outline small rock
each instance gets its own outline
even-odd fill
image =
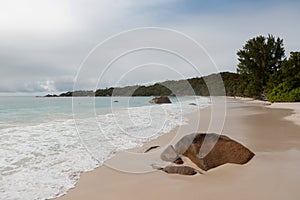
[[[181,157],[179,157],[174,161],[172,162],[179,165],[184,164],[184,162]]]
[[[146,149],[144,153],[146,153],[150,151],[159,147],[161,146],[159,146],[155,145],[157,146],[152,146],[147,149],[147,151]]]
[[[167,96],[163,96],[161,97],[156,97],[149,101],[151,103],[159,104],[166,103],[172,103],[168,97]]]
[[[170,174],[174,174],[189,175],[194,175],[198,173],[198,172],[200,172],[195,169],[191,167],[187,166],[167,166],[163,168],[160,169],[163,171]]]

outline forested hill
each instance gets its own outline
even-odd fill
[[[82,96],[169,96],[174,95],[179,96],[190,95],[194,95],[207,96],[212,95],[216,96],[221,95],[226,95],[230,96],[239,95],[238,87],[239,83],[239,79],[240,75],[235,73],[227,72],[222,72],[218,74],[212,74],[207,76],[175,81],[167,81],[159,83],[154,84],[149,86],[142,86],[138,85],[134,86],[119,87],[113,88],[99,89],[95,91],[76,91],[63,93],[59,95],[59,97]],[[58,95],[46,95],[49,97]]]
[[[46,95],[46,97],[93,96],[169,96],[173,95],[180,96],[188,95],[211,96],[243,96],[266,100],[273,102],[291,102],[300,101],[300,51],[290,52],[290,58],[286,57],[282,39],[273,37],[270,33],[267,37],[261,35],[248,40],[244,46],[237,53],[238,58],[237,73],[223,72],[202,77],[198,77],[184,80],[172,81],[167,81],[147,86],[139,86],[141,85],[101,89],[94,91],[76,91],[64,93],[57,95]]]

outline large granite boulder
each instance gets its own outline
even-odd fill
[[[171,103],[170,99],[166,96],[161,96],[163,97],[156,97],[151,100],[150,99],[150,103],[160,104],[165,103]]]
[[[175,144],[174,150],[177,155],[183,155],[189,158],[193,162],[200,168],[206,171],[213,168],[217,167],[226,163],[243,164],[247,163],[255,154],[247,148],[241,144],[233,140],[226,136],[222,135],[214,134],[197,133],[185,136]]]

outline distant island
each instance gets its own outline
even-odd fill
[[[140,85],[121,87],[112,87],[103,89],[99,89],[95,91],[71,91],[57,95],[55,94],[49,94],[44,97],[61,97],[84,96],[173,96],[184,96],[188,95],[209,96],[218,96],[222,95],[233,96],[251,97],[256,99],[267,100],[271,102],[293,102],[300,101],[300,52],[290,52],[290,57],[286,58],[282,39],[273,37],[270,33],[267,37],[261,35],[248,40],[244,46],[237,53],[238,58],[237,73],[229,72],[223,72],[202,77],[197,77],[184,80],[170,81],[166,81],[148,86],[140,86]]]

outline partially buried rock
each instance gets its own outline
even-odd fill
[[[166,96],[161,96],[163,97],[156,97],[151,100],[150,99],[150,103],[160,104],[165,103],[171,103],[170,99]]]
[[[222,135],[214,134],[197,133],[185,136],[176,144],[174,149],[177,154],[186,156],[200,168],[206,171],[213,168],[217,167],[226,163],[244,164],[251,160],[255,154],[247,148],[241,144],[233,140],[226,136]]]
[[[179,165],[184,164],[184,162],[181,157],[179,157],[174,161],[172,162],[176,164]]]
[[[200,172],[195,169],[191,167],[187,166],[165,166],[167,167],[161,168],[159,169],[167,173],[172,174],[189,175],[194,175],[198,173],[198,172]]]
[[[144,153],[146,153],[150,151],[159,147],[161,146],[156,145],[154,146],[149,147],[147,150],[146,149]]]

